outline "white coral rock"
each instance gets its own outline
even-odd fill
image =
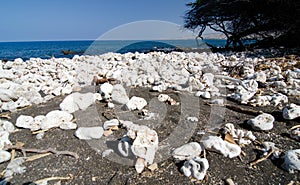
[[[248,124],[255,130],[271,130],[273,127],[273,123],[275,120],[275,119],[272,115],[265,113],[262,114],[254,118],[247,121],[247,125]]]
[[[56,127],[58,127],[63,124],[68,124],[68,122],[71,122],[73,118],[73,115],[65,111],[55,110],[48,113],[47,112],[46,118],[42,121],[41,125],[41,129],[48,129]]]
[[[6,161],[10,160],[11,156],[11,153],[4,150],[0,150],[0,163],[6,162]]]
[[[27,128],[31,129],[34,123],[34,118],[31,116],[24,115],[20,115],[17,119],[16,122],[16,126],[19,127],[23,128]]]
[[[147,101],[144,98],[133,96],[126,105],[129,110],[141,110],[147,105]]]
[[[289,120],[296,119],[294,118],[300,117],[300,106],[292,103],[290,104],[283,109],[283,118]]]
[[[172,156],[177,159],[182,160],[189,160],[195,157],[200,155],[202,151],[202,149],[199,143],[195,142],[191,142],[183,145],[177,148],[172,152]]]
[[[102,127],[80,127],[76,130],[75,135],[75,136],[79,138],[80,139],[85,140],[96,139],[100,139],[102,136],[104,131]]]
[[[290,150],[286,152],[284,159],[284,163],[282,164],[282,168],[283,168],[289,172],[290,173],[294,173],[294,170],[298,170],[299,172],[300,168],[300,157],[299,159],[300,153],[300,149],[295,149],[297,150]]]
[[[191,175],[198,180],[203,180],[209,167],[209,164],[207,159],[206,158],[194,157],[194,158],[184,162],[184,164],[181,168],[182,173],[183,172],[185,176],[190,177]]]
[[[226,157],[227,157],[231,158],[239,156],[241,152],[241,148],[238,145],[229,143],[230,142],[225,141],[221,138],[216,136],[208,136],[202,140],[203,147],[206,149],[210,150],[214,150],[222,154]]]

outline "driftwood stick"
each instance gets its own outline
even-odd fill
[[[275,151],[273,148],[267,155],[257,160],[250,163],[250,166],[256,165],[256,164],[261,162],[269,158]]]
[[[44,149],[27,148],[23,148],[22,146],[12,145],[6,145],[3,150],[7,150],[11,149],[12,150],[19,150],[24,154],[22,155],[26,156],[26,152],[33,153],[37,153],[41,154],[48,153],[48,152],[52,153],[56,155],[68,155],[74,157],[76,159],[80,158],[79,157],[78,154],[73,152],[67,151],[58,151],[52,148]]]

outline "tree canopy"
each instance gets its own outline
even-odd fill
[[[199,37],[201,37],[205,29],[208,27],[215,31],[223,33],[227,39],[226,47],[244,47],[244,40],[256,40],[255,45],[262,47],[278,46],[297,47],[300,45],[300,0],[195,0],[197,1],[187,4],[189,8],[184,17],[185,22],[184,27],[190,29],[199,31]]]

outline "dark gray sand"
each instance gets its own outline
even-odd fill
[[[72,176],[72,180],[62,180],[60,184],[121,184],[128,185],[137,184],[224,184],[226,179],[230,178],[237,184],[288,184],[292,182],[299,184],[300,180],[299,172],[291,174],[280,168],[280,161],[265,160],[250,168],[249,163],[261,157],[256,149],[258,144],[253,143],[242,148],[246,155],[231,159],[214,152],[206,152],[206,158],[208,159],[210,167],[204,180],[200,181],[186,177],[179,170],[182,163],[178,163],[172,157],[158,163],[158,169],[152,172],[146,168],[140,175],[136,172],[134,166],[122,165],[102,157],[102,154],[93,149],[86,141],[80,140],[74,136],[74,130],[61,130],[57,128],[47,131],[43,139],[39,140],[27,129],[23,129],[10,135],[10,139],[12,143],[21,142],[25,143],[24,148],[31,148],[42,149],[53,148],[57,150],[65,150],[77,153],[79,155],[79,159],[64,155],[51,155],[29,162],[23,163],[27,168],[25,173],[15,175],[11,181],[12,184],[24,184],[45,178],[58,176],[63,177]],[[266,132],[253,132],[258,141],[270,141],[275,143],[278,148],[285,150],[300,148],[299,142],[290,138],[288,134],[288,129],[300,123],[299,119],[291,121],[283,121],[281,114],[281,110],[278,110],[274,107],[254,107],[239,105],[228,100],[227,103],[240,108],[262,111],[273,114],[276,119],[273,130]],[[156,129],[160,141],[167,137],[171,133],[178,123],[180,115],[181,105],[175,106],[167,105],[167,113],[164,119]],[[49,111],[59,109],[59,105],[64,97],[56,97],[46,104],[40,105],[35,105],[11,114],[11,122],[15,123],[16,118],[21,114],[34,116],[48,113]],[[201,97],[199,100],[200,109],[199,116],[199,123],[197,127],[189,141],[193,141],[200,142],[202,135],[196,134],[205,128],[211,114],[211,107]],[[238,128],[252,130],[245,125],[245,121],[255,116],[236,110],[232,110],[229,106],[224,114],[223,123],[232,123]],[[139,88],[130,90],[130,97],[134,95],[142,97],[149,101],[160,93],[150,91],[145,88]],[[100,119],[104,122],[109,115],[104,103],[101,102],[96,104]],[[168,91],[166,92],[176,100],[180,102],[179,94],[174,91]],[[125,133],[124,129],[120,129],[113,134],[117,137]],[[0,170],[3,171],[9,162],[0,165]],[[290,98],[296,102],[300,100],[296,98]],[[22,152],[17,152],[17,156],[22,156]],[[47,183],[54,184],[58,180]],[[137,117],[139,113],[133,112]],[[29,156],[35,154],[27,153]]]

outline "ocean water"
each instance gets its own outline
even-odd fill
[[[62,57],[72,58],[76,54],[83,55],[81,54],[96,55],[111,52],[123,53],[130,52],[146,52],[158,50],[158,51],[162,50],[167,51],[175,50],[177,48],[207,48],[207,46],[201,41],[198,46],[195,39],[191,40],[171,40],[149,41],[132,41],[128,40],[120,41],[115,40],[107,41],[109,40],[91,41],[45,41],[23,42],[0,42],[0,60],[13,60],[16,58],[22,58],[23,60],[27,60],[30,58],[49,58],[53,57],[57,58]],[[225,40],[204,40],[208,43],[219,47],[225,45]],[[64,53],[61,51],[69,51],[69,53]]]

